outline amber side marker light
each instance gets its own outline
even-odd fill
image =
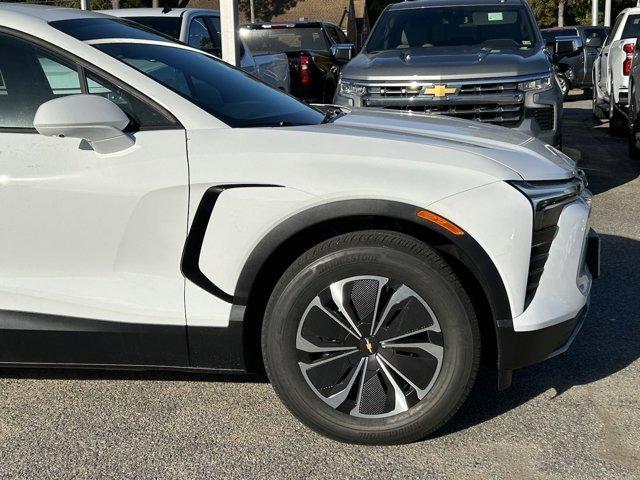
[[[420,218],[436,224],[440,226],[456,236],[461,236],[465,234],[463,230],[448,220],[438,215],[428,211],[424,210],[417,211],[417,216]]]

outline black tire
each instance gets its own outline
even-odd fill
[[[597,87],[595,85],[595,78],[594,81],[594,87],[592,90],[592,112],[594,117],[599,120],[603,120],[607,119],[607,115],[605,111],[598,105],[597,91]]]
[[[629,112],[628,111],[629,116],[627,136],[628,142],[628,153],[631,158],[636,159],[640,159],[640,142],[638,138],[638,115],[634,106],[635,100],[635,85],[631,84],[629,89],[630,93]]]
[[[619,110],[611,103],[610,107],[609,122],[609,132],[611,136],[618,138],[622,138],[625,136],[627,128],[627,123],[625,118]]]
[[[564,74],[560,73],[557,75],[561,90],[563,99],[564,101],[567,98],[571,89],[571,83]]]
[[[409,236],[387,231],[366,231],[342,235],[321,243],[300,257],[283,275],[275,287],[266,309],[262,332],[262,347],[266,372],[276,392],[288,409],[307,426],[333,439],[359,444],[395,444],[411,442],[426,436],[446,423],[464,402],[475,380],[480,358],[480,334],[475,314],[468,296],[448,264],[429,246]],[[344,316],[336,307],[337,303],[331,286],[349,297],[350,314]],[[319,345],[326,350],[328,344],[347,352],[308,353]],[[414,365],[402,379],[389,360],[405,366]],[[355,304],[364,305],[365,300],[376,305],[372,308],[356,310]],[[400,291],[413,294],[394,304],[389,298],[401,299]],[[407,340],[420,353],[407,353]],[[395,306],[390,310],[383,306],[385,298]],[[350,317],[354,319],[355,329],[345,326]],[[401,338],[391,332],[409,331]],[[365,337],[357,339],[360,330],[365,331]],[[403,316],[408,308],[413,309],[411,315]],[[365,321],[378,315],[378,322]],[[331,367],[326,370],[319,361]]]

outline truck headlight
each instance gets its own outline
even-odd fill
[[[552,79],[551,74],[547,76],[519,83],[519,89],[523,91],[544,91],[552,88]]]
[[[338,87],[338,90],[341,95],[356,96],[362,96],[366,94],[367,90],[366,86],[357,84],[353,82],[347,81],[340,79]]]

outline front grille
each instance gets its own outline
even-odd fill
[[[466,95],[489,94],[509,92],[513,92],[514,93],[518,91],[518,83],[497,83],[493,84],[472,84],[462,85],[459,91],[459,95]]]
[[[521,104],[510,104],[506,105],[492,104],[480,104],[463,105],[447,104],[432,106],[419,106],[415,105],[399,106],[389,106],[383,108],[398,110],[411,111],[432,114],[437,114],[478,121],[485,123],[499,124],[504,126],[515,125],[521,121],[523,108]]]
[[[544,271],[544,267],[548,258],[550,249],[558,229],[557,224],[549,227],[533,232],[531,254],[526,292],[525,301],[525,308],[530,304],[538,288],[541,276]]]
[[[464,119],[496,124],[504,126],[516,126],[522,121],[524,114],[524,93],[520,91],[518,82],[511,81],[499,83],[463,83],[459,82],[445,83],[435,83],[379,84],[367,86],[367,92],[363,99],[363,105],[372,107],[450,116]],[[445,92],[440,96],[424,93],[429,89],[439,86],[449,89],[455,89],[455,93]]]
[[[548,107],[531,109],[531,117],[535,119],[539,126],[541,130],[553,130],[554,126],[554,108],[551,106]]]

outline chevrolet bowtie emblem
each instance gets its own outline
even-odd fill
[[[367,339],[366,342],[366,347],[369,351],[372,355],[373,353],[373,345],[369,339]]]
[[[457,93],[457,88],[451,87],[447,87],[447,85],[435,85],[431,87],[426,87],[424,90],[424,94],[428,95],[432,95],[435,97],[444,97],[448,95]]]

